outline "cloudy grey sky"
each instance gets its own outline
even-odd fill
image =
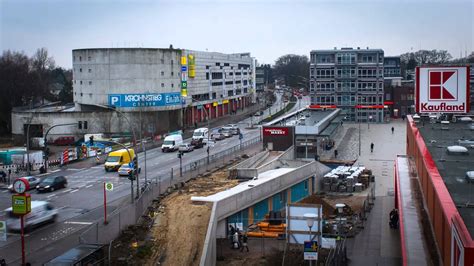
[[[282,1],[276,0],[216,0],[212,1],[188,0],[147,1],[143,0],[0,0],[0,49],[24,50],[30,56],[38,47],[46,47],[59,65],[68,68],[72,67],[71,50],[78,48],[113,47],[168,47],[171,43],[176,48],[215,51],[228,53],[239,52],[251,52],[261,63],[273,63],[279,56],[289,53],[309,55],[309,51],[315,49],[331,49],[335,47],[367,47],[384,49],[386,55],[397,55],[411,50],[426,49],[447,49],[455,58],[474,49],[474,0],[325,0],[293,0]]]

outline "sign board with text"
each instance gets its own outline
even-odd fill
[[[32,211],[31,210],[31,196],[28,194],[18,194],[12,196],[12,210],[14,214],[19,215],[23,215],[27,214]]]
[[[304,260],[317,260],[318,258],[318,242],[316,241],[304,241]]]
[[[469,67],[463,66],[459,67],[449,66],[441,66],[437,67],[416,67],[416,83],[415,87],[416,107],[416,113],[465,113],[469,112],[470,101],[469,90]]]
[[[6,221],[0,221],[0,241],[7,241],[7,232]]]
[[[180,92],[174,92],[170,93],[148,93],[126,94],[108,94],[108,102],[109,106],[122,107],[128,108],[145,107],[157,107],[177,105],[181,104],[181,96]]]

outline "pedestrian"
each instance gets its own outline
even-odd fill
[[[391,130],[392,134],[394,134],[394,127],[392,125]]]
[[[194,122],[194,126],[196,130],[198,126],[197,123],[197,122]]]
[[[247,233],[244,233],[242,239],[242,244],[241,251],[242,253],[245,247],[248,253],[249,251],[248,244],[248,240]]]
[[[233,249],[236,249],[240,248],[239,243],[239,236],[238,232],[235,232],[233,236]]]
[[[371,149],[371,154],[373,151],[374,147],[374,143],[371,143],[370,147]]]
[[[235,229],[231,224],[229,227],[229,239],[231,244],[231,248],[233,248],[233,236],[235,233]]]
[[[335,158],[337,158],[338,154],[337,148],[336,150],[335,148],[334,153]]]
[[[9,167],[8,172],[8,185],[10,185],[11,178],[11,174],[12,172],[11,167]]]

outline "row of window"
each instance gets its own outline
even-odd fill
[[[383,97],[381,96],[358,96],[358,97],[350,95],[341,95],[337,96],[331,95],[333,96],[315,96],[314,98],[315,104],[324,104],[347,105],[354,105],[361,104],[376,105],[383,104]]]
[[[162,59],[160,59],[160,63],[163,64],[165,63],[165,61],[162,57]],[[92,57],[90,56],[88,56],[87,59],[87,61],[91,61]],[[78,56],[79,61],[82,62],[82,56]],[[169,62],[173,65],[174,64],[174,60],[172,60]],[[73,61],[76,61],[76,56],[73,56]]]
[[[377,56],[377,54],[363,54],[358,56],[358,61],[355,53],[337,53],[336,55],[332,54],[311,54],[311,63],[334,63],[335,61],[339,64],[345,64],[366,63],[383,63],[383,56],[381,55]]]
[[[340,82],[311,82],[310,85],[313,89],[316,83],[316,88],[327,89],[334,89],[337,84],[337,88],[341,89],[342,88],[356,88],[356,87],[360,89],[369,88],[374,88],[374,89],[378,88],[382,89],[383,87],[383,82],[357,82],[348,81],[344,81]]]
[[[88,81],[88,85],[92,85],[93,82],[92,81]],[[161,83],[161,87],[163,88],[165,87],[165,83]],[[83,81],[81,79],[79,82],[80,85],[83,85]],[[171,88],[174,88],[174,83],[171,83]],[[77,80],[72,81],[75,83],[73,84],[77,84]],[[85,83],[87,81],[84,81],[84,85]]]

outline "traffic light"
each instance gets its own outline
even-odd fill
[[[128,179],[132,181],[136,179],[135,175],[134,174],[133,175],[134,171],[130,171],[129,174],[129,175]]]
[[[82,121],[78,121],[78,129],[82,129]]]

